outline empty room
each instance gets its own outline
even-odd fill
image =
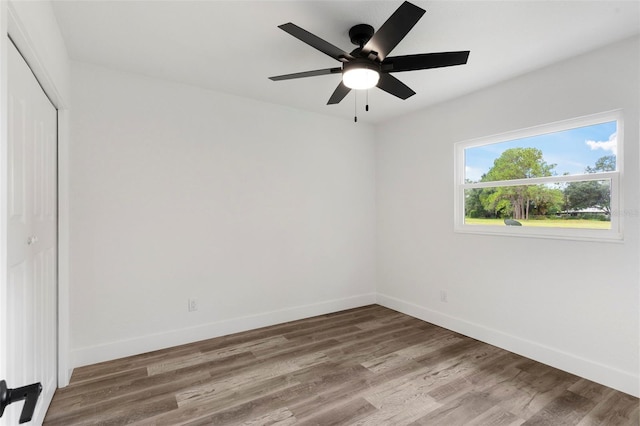
[[[640,1],[619,1],[391,1],[0,0],[0,86],[0,425],[582,425],[639,425],[640,412]]]

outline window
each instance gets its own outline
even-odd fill
[[[458,232],[594,240],[622,240],[620,187],[622,159],[622,122],[620,110],[526,129],[456,144],[455,155],[456,164],[455,229]]]

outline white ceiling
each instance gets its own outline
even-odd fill
[[[326,106],[326,102],[340,80],[339,74],[276,82],[268,80],[268,76],[340,66],[336,61],[277,28],[281,23],[292,22],[346,51],[352,50],[348,35],[349,27],[366,22],[377,30],[402,1],[183,1],[54,1],[54,9],[71,58],[112,68],[170,80],[301,109],[352,119],[354,112],[354,96],[352,91],[339,105]],[[360,121],[381,122],[479,89],[547,65],[640,33],[640,4],[638,0],[616,1],[415,1],[414,4],[426,9],[426,13],[410,33],[393,51],[391,56],[442,51],[471,50],[468,65],[393,74],[418,93],[404,102],[378,89],[369,91],[370,112],[364,113],[362,91],[358,96]]]

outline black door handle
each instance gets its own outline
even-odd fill
[[[7,405],[17,401],[25,400],[19,421],[20,424],[31,421],[39,396],[42,391],[42,386],[40,382],[14,389],[9,389],[4,380],[0,380],[0,416],[1,418]]]

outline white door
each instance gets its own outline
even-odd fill
[[[7,205],[7,276],[0,285],[6,285],[6,312],[1,313],[6,326],[5,341],[0,342],[0,355],[5,357],[5,371],[0,371],[0,379],[5,379],[9,388],[16,388],[38,382],[44,386],[30,424],[41,424],[56,387],[57,379],[57,188],[57,113],[17,49],[8,42],[8,132],[7,167],[0,179],[6,187]],[[17,402],[6,407],[4,415],[0,420],[0,425],[17,425],[24,402]]]

